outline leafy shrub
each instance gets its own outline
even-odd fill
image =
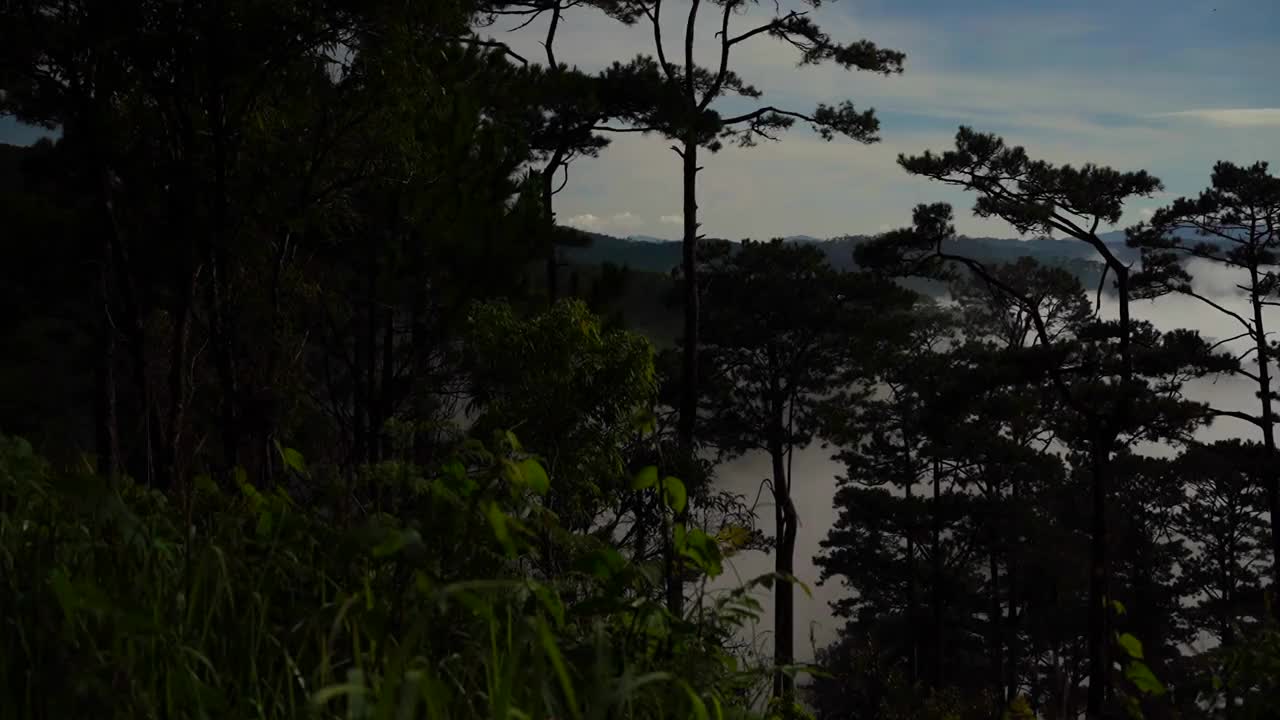
[[[373,507],[341,524],[333,507],[296,504],[284,490],[260,491],[236,474],[219,482],[205,475],[180,497],[165,496],[127,481],[108,483],[85,472],[55,470],[22,440],[0,437],[0,661],[0,697],[7,717],[148,718],[558,718],[740,717],[751,714],[767,681],[767,669],[753,669],[726,649],[738,626],[758,609],[744,587],[701,608],[697,619],[671,617],[663,606],[657,565],[632,562],[603,539],[566,532],[541,502],[549,481],[539,462],[521,452],[513,437],[501,432],[488,446],[469,439],[436,469],[389,463],[365,469],[362,482],[395,491],[396,513]],[[715,572],[721,550],[704,532],[677,530],[681,552],[705,572]],[[570,572],[536,581],[527,575],[547,542],[572,559]],[[292,473],[306,472],[300,456],[284,452]]]

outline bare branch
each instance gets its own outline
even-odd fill
[[[646,6],[643,10],[644,14],[649,17],[653,30],[656,53],[661,66],[669,80],[675,80],[675,73],[666,56],[661,33],[660,14],[661,12],[662,0],[654,0],[652,12]]]
[[[462,44],[500,49],[504,54],[513,58],[518,61],[523,65],[528,65],[528,60],[516,52],[508,44],[494,40],[487,40],[473,36],[467,36],[463,37],[457,37],[453,39]]]

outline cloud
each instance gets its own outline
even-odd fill
[[[1155,210],[1154,208],[1142,208],[1139,213],[1140,217],[1144,220],[1150,220],[1154,216]]]
[[[888,77],[824,67],[796,68],[794,47],[764,38],[741,45],[731,60],[734,68],[763,92],[768,103],[803,109],[849,97],[858,108],[874,107],[882,118],[881,144],[868,146],[842,141],[824,143],[804,127],[793,130],[779,143],[698,155],[705,169],[698,183],[699,220],[708,236],[740,238],[804,234],[825,237],[906,225],[916,203],[946,201],[956,206],[959,230],[971,234],[1013,235],[1007,223],[972,216],[973,195],[907,175],[896,163],[897,155],[951,148],[958,123],[993,132],[1038,158],[1057,163],[1100,162],[1120,170],[1146,169],[1161,179],[1172,196],[1192,195],[1207,184],[1214,161],[1280,163],[1280,138],[1268,124],[1268,107],[1280,107],[1280,97],[1268,85],[1275,52],[1270,46],[1244,52],[1238,47],[1206,46],[1193,63],[1159,45],[1137,47],[1117,41],[1144,20],[1083,11],[1027,11],[1012,19],[992,10],[936,23],[930,13],[877,10],[878,2],[853,10],[832,2],[811,15],[835,38],[865,38],[908,53],[906,73]],[[678,160],[661,137],[619,133],[599,158],[580,159],[572,182],[556,203],[561,216],[589,215],[592,228],[613,234],[669,235],[679,222],[670,209],[681,206]],[[564,15],[557,39],[557,56],[590,72],[639,53],[653,54],[653,35],[646,26],[626,27],[591,8]],[[718,62],[719,14],[700,13],[694,61],[714,67]],[[520,51],[540,55],[545,19],[519,32],[492,31]],[[689,0],[673,0],[662,16],[670,54],[683,34]],[[770,17],[774,6],[764,2],[730,18],[733,26],[744,30]],[[1199,107],[1257,108],[1243,111],[1190,111],[1184,99],[1191,89]],[[735,97],[718,106],[727,113],[752,109],[751,101]],[[1129,207],[1119,227],[1140,220],[1140,200]],[[615,220],[615,210],[625,207],[636,216]]]
[[[1280,108],[1236,108],[1234,109],[1198,109],[1161,113],[1158,117],[1184,118],[1198,121],[1219,127],[1235,128],[1272,127],[1280,126]]]
[[[673,215],[664,215],[660,217],[659,222],[663,224],[679,225],[683,225],[683,215],[679,214]]]
[[[625,211],[614,215],[609,220],[609,226],[619,229],[634,229],[641,226],[644,223],[640,217],[628,211]]]
[[[641,227],[645,223],[641,217],[629,211],[623,211],[607,217],[602,217],[593,213],[587,212],[574,215],[564,221],[565,225],[579,229],[594,232],[617,231],[630,231]]]
[[[588,213],[585,213],[569,217],[565,222],[566,225],[582,230],[595,231],[600,230],[603,224],[603,220],[594,214]]]

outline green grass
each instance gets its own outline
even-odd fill
[[[742,611],[726,603],[695,621],[673,618],[663,609],[655,568],[629,562],[605,542],[561,531],[516,469],[522,467],[511,450],[491,452],[472,444],[437,474],[394,463],[364,473],[367,484],[381,484],[379,497],[394,497],[395,514],[371,510],[339,524],[334,507],[299,507],[282,491],[259,491],[235,478],[200,478],[190,492],[170,498],[123,481],[109,483],[82,471],[55,470],[24,442],[0,436],[0,648],[0,697],[6,718],[490,718],[496,720],[747,717],[768,680],[767,668],[752,668],[726,650]],[[539,551],[548,542],[567,558],[569,570],[550,578],[542,575]]]

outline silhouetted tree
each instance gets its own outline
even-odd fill
[[[908,168],[980,191],[975,213],[1003,216],[1020,230],[1064,228],[1080,234],[1083,241],[1100,245],[1114,262],[1121,307],[1118,321],[1093,321],[1065,342],[1054,339],[1035,299],[999,278],[980,262],[943,251],[943,241],[954,234],[949,205],[918,206],[913,229],[889,233],[860,249],[861,262],[905,273],[946,273],[948,262],[963,267],[1028,310],[1039,343],[1024,368],[1044,375],[1074,418],[1062,440],[1086,454],[1091,479],[1090,535],[1090,673],[1089,714],[1101,716],[1110,675],[1106,657],[1110,647],[1108,596],[1104,589],[1108,575],[1106,534],[1110,461],[1114,453],[1141,439],[1185,437],[1189,427],[1200,421],[1194,405],[1183,402],[1178,394],[1184,380],[1208,373],[1228,371],[1234,364],[1228,359],[1213,355],[1209,345],[1189,330],[1162,335],[1146,324],[1132,321],[1127,311],[1127,269],[1094,233],[1102,222],[1119,220],[1121,198],[1154,189],[1156,181],[1141,173],[1125,175],[1091,166],[1078,170],[1029,161],[1020,148],[1007,149],[1000,140],[962,129],[957,138],[958,150],[901,161]],[[1081,218],[1089,218],[1089,231],[1081,229]]]
[[[703,298],[706,324],[703,336],[707,381],[704,387],[706,414],[700,435],[727,456],[754,450],[768,453],[773,469],[767,484],[775,504],[775,569],[782,577],[794,577],[794,555],[799,518],[793,500],[793,480],[789,467],[794,449],[810,444],[818,429],[816,413],[821,399],[831,392],[841,377],[836,371],[849,344],[862,342],[866,353],[875,345],[877,312],[891,313],[910,297],[887,282],[834,270],[816,247],[775,240],[763,244],[748,240],[738,245],[722,242],[704,246]],[[782,668],[794,661],[794,589],[791,582],[778,582],[775,587],[775,663]],[[775,694],[790,695],[794,689],[790,675],[779,671],[775,680]]]
[[[1142,249],[1142,271],[1135,278],[1140,296],[1155,297],[1172,292],[1194,298],[1234,321],[1242,331],[1219,342],[1223,344],[1246,339],[1250,346],[1238,356],[1242,360],[1253,354],[1256,369],[1237,368],[1235,372],[1257,385],[1258,411],[1215,409],[1215,414],[1244,420],[1260,429],[1265,450],[1275,456],[1277,449],[1271,373],[1277,346],[1268,339],[1263,310],[1276,304],[1278,280],[1274,267],[1280,257],[1280,178],[1268,173],[1268,164],[1261,162],[1245,167],[1222,161],[1214,166],[1211,186],[1195,198],[1181,198],[1154,213],[1150,221],[1128,230],[1128,244]],[[1248,303],[1248,313],[1240,314],[1196,287],[1187,266],[1189,260],[1201,260],[1226,269],[1241,277],[1235,285]],[[1280,471],[1270,471],[1264,479],[1271,522],[1272,586],[1280,589]]]

